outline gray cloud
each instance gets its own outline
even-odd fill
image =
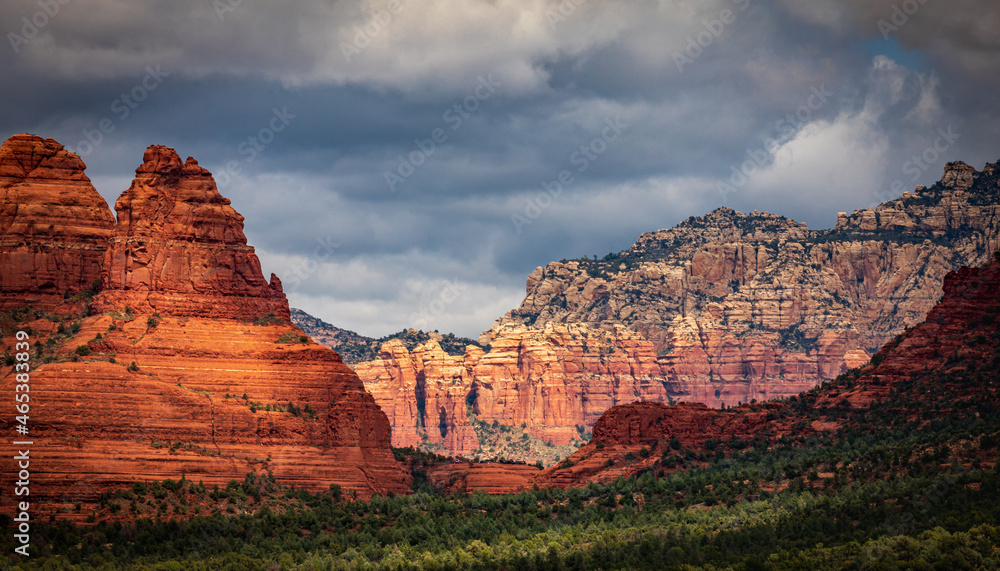
[[[167,144],[211,169],[246,221],[248,237],[261,254],[264,269],[284,278],[294,304],[333,323],[376,336],[413,325],[474,336],[521,299],[526,274],[549,261],[628,248],[640,233],[666,227],[722,205],[779,212],[819,228],[834,224],[836,211],[863,208],[890,197],[891,188],[932,183],[947,160],[966,160],[978,168],[999,156],[997,5],[984,1],[844,0],[758,2],[754,0],[595,2],[448,0],[414,2],[309,0],[288,6],[259,0],[219,0],[232,8],[218,13],[216,3],[200,0],[131,3],[118,0],[73,1],[61,6],[29,39],[11,44],[41,8],[34,0],[13,0],[0,7],[0,28],[8,42],[0,48],[0,70],[6,79],[0,125],[8,134],[27,131],[55,138],[74,150],[87,150],[88,173],[110,204],[126,187],[148,144]],[[438,130],[446,136],[393,191],[385,180]],[[913,179],[903,166],[939,138],[941,128],[958,136]],[[121,98],[144,83],[150,65],[169,74],[121,117]],[[884,38],[878,24],[909,3],[920,6]],[[539,196],[566,169],[574,181],[541,208]],[[434,311],[426,310],[449,284],[461,284],[463,294]],[[629,125],[612,141],[596,142],[610,119]],[[265,133],[276,110],[295,116],[278,132]],[[477,97],[477,88],[490,74],[498,85],[488,98]],[[750,175],[730,191],[719,192],[745,166]],[[90,139],[103,118],[112,122],[98,145]],[[514,222],[533,202],[539,211],[520,227]],[[599,150],[581,171],[581,146]]]

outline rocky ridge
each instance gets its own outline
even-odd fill
[[[337,327],[296,308],[291,309],[291,321],[317,342],[337,351],[345,362],[352,365],[377,358],[383,345],[392,340],[398,340],[409,350],[413,350],[419,345],[434,340],[448,355],[463,355],[468,344],[479,346],[476,341],[468,338],[458,337],[450,333],[442,334],[435,331],[426,332],[414,329],[406,329],[377,339],[360,335],[352,331]]]
[[[549,323],[584,323],[596,327],[627,326],[651,341],[657,354],[665,357],[664,380],[672,397],[715,406],[790,394],[785,385],[812,386],[860,363],[904,328],[918,324],[941,295],[941,281],[948,270],[983,264],[1000,245],[1000,183],[996,165],[988,164],[980,173],[963,163],[948,163],[940,182],[930,188],[921,188],[874,208],[838,215],[838,224],[831,230],[811,231],[803,224],[768,213],[742,214],[723,207],[701,218],[690,218],[674,228],[642,235],[629,250],[605,259],[556,262],[535,270],[527,280],[527,296],[521,306],[498,320],[482,339],[495,339],[504,324],[515,323],[536,327]]]
[[[342,347],[360,344],[374,343],[374,339],[361,335],[349,330],[340,328],[319,319],[297,308],[290,308],[290,320],[314,341],[336,351]],[[346,363],[353,363],[346,355],[340,354]]]
[[[864,368],[855,370],[798,397],[719,411],[698,403],[681,403],[670,407],[656,402],[638,402],[612,407],[595,423],[591,442],[563,462],[534,477],[531,483],[543,486],[564,486],[611,480],[651,469],[671,469],[663,461],[712,450],[724,444],[737,451],[750,445],[764,448],[785,436],[802,440],[813,434],[842,434],[846,430],[898,430],[903,426],[926,426],[931,420],[970,409],[995,410],[1000,394],[996,381],[987,379],[1000,367],[1000,329],[996,316],[1000,311],[1000,251],[993,260],[977,270],[965,267],[944,276],[944,296],[919,325],[902,333],[881,349]]]
[[[113,231],[105,222],[114,220],[108,208],[92,190],[83,173],[83,161],[51,141],[24,135],[13,138],[23,157],[42,156],[40,165],[60,164],[68,182],[39,184],[31,177],[4,190],[21,202],[5,208],[3,247],[0,251],[0,276],[35,267],[60,269],[66,250],[83,250],[91,262],[79,272],[65,274],[55,290],[83,291],[99,278],[99,290],[80,297],[70,306],[38,296],[18,294],[38,277],[28,273],[21,290],[5,285],[5,307],[20,306],[0,314],[0,386],[5,394],[15,394],[16,331],[29,333],[33,499],[46,500],[58,517],[84,518],[87,512],[61,511],[60,505],[94,501],[100,492],[139,480],[187,479],[223,485],[250,472],[274,474],[282,483],[321,492],[334,483],[362,495],[407,492],[410,478],[392,456],[389,422],[353,371],[331,350],[313,342],[287,320],[289,309],[276,278],[265,282],[254,249],[246,244],[242,218],[218,192],[210,174],[191,159],[183,163],[171,148],[149,147],[133,182],[115,204],[120,217]],[[25,231],[24,212],[61,212],[43,232]],[[40,192],[31,186],[75,186],[78,192]],[[0,417],[0,429],[14,433],[14,416]],[[41,252],[32,266],[23,265],[24,252]],[[3,473],[12,468],[13,453],[4,453]],[[84,235],[91,241],[89,250],[79,245]],[[1,508],[10,512],[11,504],[4,498]],[[58,237],[69,237],[61,250]]]
[[[875,208],[839,214],[836,228],[819,232],[779,215],[757,212],[744,214],[725,208],[683,222],[674,228],[642,235],[630,250],[598,260],[561,261],[536,270],[528,277],[524,303],[497,321],[479,340],[490,352],[469,348],[462,359],[436,355],[432,346],[412,351],[385,345],[378,358],[354,367],[393,423],[395,445],[429,445],[437,451],[468,454],[476,449],[466,412],[484,421],[519,427],[530,435],[564,445],[582,437],[606,409],[635,400],[700,402],[712,407],[782,398],[798,394],[868,361],[872,353],[905,328],[917,324],[940,297],[944,274],[961,266],[982,264],[1000,244],[1000,185],[996,165],[987,165],[980,173],[962,163],[949,163],[939,184],[910,193]],[[422,362],[428,358],[448,366],[427,369]]]

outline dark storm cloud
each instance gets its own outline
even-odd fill
[[[606,2],[584,1],[305,1],[289,6],[262,0],[124,2],[119,0],[16,1],[0,7],[0,67],[5,79],[0,125],[8,134],[34,131],[85,153],[89,176],[110,203],[126,188],[147,144],[168,144],[215,172],[222,191],[246,218],[246,232],[268,271],[283,277],[293,305],[365,334],[380,335],[414,324],[473,336],[520,300],[527,272],[549,261],[626,249],[639,235],[722,206],[776,211],[819,227],[833,225],[836,211],[863,208],[891,197],[891,188],[934,182],[946,160],[965,159],[978,168],[997,157],[998,8],[986,2],[820,0],[813,2],[739,0]],[[950,129],[956,135],[914,180],[904,165]],[[573,182],[551,193],[562,171],[571,173]]]

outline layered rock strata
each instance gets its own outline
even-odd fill
[[[102,291],[92,306],[97,311],[124,311],[127,306],[144,313],[163,312],[178,315],[253,319],[271,312],[281,319],[290,320],[288,304],[277,277],[273,273],[269,282],[264,280],[259,261],[243,232],[243,218],[218,191],[211,173],[189,157],[184,163],[173,149],[155,144],[146,150],[131,186],[116,200],[117,225],[105,258]]]
[[[470,385],[464,359],[447,355],[434,340],[418,346],[411,352],[396,338],[383,345],[377,360],[355,364],[355,370],[393,426],[393,445],[399,447],[430,445],[434,448],[442,448],[456,454],[470,454],[478,448],[479,442],[468,418]],[[474,360],[483,351],[471,346],[466,355]]]
[[[701,218],[690,218],[674,228],[642,235],[630,249],[602,260],[562,261],[537,268],[527,280],[527,295],[521,306],[499,319],[480,341],[487,342],[502,336],[502,326],[511,322],[538,328],[549,323],[584,323],[595,327],[628,326],[653,343],[654,351],[663,358],[664,379],[670,397],[716,405],[768,399],[813,386],[859,364],[900,331],[921,321],[940,296],[943,275],[957,267],[982,265],[1000,245],[1000,187],[997,166],[989,163],[980,173],[964,163],[948,163],[941,181],[930,188],[920,187],[878,207],[840,215],[833,230],[811,231],[803,224],[769,213],[742,214],[723,207]]]
[[[480,444],[471,424],[470,413],[480,421],[516,427],[539,439],[561,445],[583,440],[590,427],[610,406],[638,399],[669,400],[661,368],[651,343],[621,325],[608,331],[577,325],[548,324],[541,330],[518,325],[505,326],[488,353],[471,345],[462,357],[449,356],[432,340],[409,351],[395,340],[385,344],[378,359],[356,365],[355,370],[393,424],[393,441],[396,446],[424,446],[470,456]]]
[[[927,320],[888,343],[854,378],[840,379],[796,400],[789,399],[719,411],[698,403],[682,403],[672,406],[651,402],[639,402],[617,406],[607,411],[594,425],[593,440],[562,463],[531,478],[533,485],[563,487],[630,476],[647,469],[663,470],[662,457],[682,454],[682,450],[705,451],[710,440],[717,444],[762,439],[764,446],[783,436],[803,437],[818,432],[830,433],[853,424],[852,414],[863,418],[873,405],[893,398],[890,420],[919,422],[969,407],[970,402],[987,409],[995,406],[998,390],[995,382],[987,381],[982,372],[995,370],[1000,358],[1000,328],[995,317],[1000,311],[1000,252],[992,261],[977,270],[965,267],[945,275],[942,300],[927,314]],[[948,395],[951,404],[929,403],[931,393]],[[885,415],[885,406],[878,408]]]
[[[354,367],[392,421],[396,445],[429,444],[439,450],[467,454],[476,448],[464,412],[473,412],[480,420],[524,427],[528,433],[564,445],[585,434],[605,409],[635,400],[700,402],[712,407],[775,399],[797,394],[866,362],[875,351],[900,331],[921,321],[940,296],[945,273],[964,265],[981,265],[1000,244],[1000,187],[996,165],[987,165],[980,173],[962,163],[949,163],[940,182],[874,208],[840,215],[833,230],[811,231],[805,225],[770,213],[742,214],[723,207],[701,218],[690,218],[674,228],[642,235],[631,249],[603,260],[562,261],[538,268],[527,278],[527,296],[520,307],[501,318],[479,341],[492,347],[487,354],[471,346],[462,359],[437,354],[431,346],[410,353],[397,346],[386,346],[378,359]],[[428,359],[448,365],[429,369],[423,363]]]
[[[27,305],[54,311],[71,308],[82,293],[93,288],[94,282],[100,280],[103,260],[115,223],[113,215],[84,172],[85,166],[82,160],[54,140],[22,133],[12,137],[0,146],[0,279],[0,310]]]
[[[124,316],[105,314],[83,318],[79,333],[69,338],[55,336],[55,323],[42,318],[31,323],[33,342],[61,339],[51,350],[57,355],[73,354],[78,346],[89,346],[91,354],[77,361],[63,360],[37,366],[31,376],[31,394],[32,478],[32,496],[56,502],[93,501],[100,491],[138,481],[186,478],[224,486],[231,479],[241,480],[248,472],[273,473],[283,484],[324,492],[332,482],[365,496],[389,491],[406,493],[409,479],[391,455],[389,422],[354,374],[333,351],[312,343],[275,343],[284,334],[298,336],[301,332],[289,324],[258,325],[232,320],[162,316],[151,328],[148,315]],[[14,377],[6,366],[0,391],[14,395]],[[0,421],[2,428],[13,434],[14,417],[7,415]],[[13,347],[12,337],[3,338],[4,347]]]
[[[92,502],[100,492],[132,482],[185,478],[221,485],[252,472],[272,472],[283,483],[315,491],[326,491],[333,482],[364,497],[376,493],[406,493],[411,479],[392,456],[389,422],[355,373],[331,350],[313,342],[287,320],[290,311],[276,279],[265,281],[252,248],[246,244],[241,217],[218,192],[210,174],[190,159],[183,163],[171,148],[149,147],[133,184],[117,202],[118,227],[93,232],[94,250],[105,261],[96,274],[104,288],[90,302],[89,313],[55,315],[25,308],[0,316],[0,353],[17,354],[15,331],[29,331],[31,474],[31,497],[56,503]],[[24,232],[23,224],[2,238],[0,276],[15,270],[18,258],[10,252],[39,252],[57,236],[79,236],[59,228],[41,233]],[[21,192],[14,213],[40,212],[39,199],[48,210],[72,216],[80,200],[76,194],[64,193],[65,208],[50,194]],[[15,366],[0,364],[0,392],[15,395]],[[79,172],[72,181],[84,182],[82,161],[45,143]],[[13,434],[15,417],[0,416],[0,430]],[[13,453],[3,453],[2,472],[11,474]],[[91,214],[80,225],[88,227],[101,214]],[[32,298],[10,297],[22,307]],[[67,217],[65,227],[76,227]]]
[[[489,494],[507,494],[516,493],[529,487],[533,479],[539,475],[539,470],[534,466],[512,464],[486,463],[467,464],[463,463],[442,464],[428,469],[428,479],[431,484],[442,489],[447,493],[455,493],[479,491]]]

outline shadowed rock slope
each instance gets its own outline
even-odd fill
[[[291,321],[315,341],[337,351],[346,364],[352,365],[377,358],[383,345],[393,340],[397,340],[409,350],[414,350],[417,346],[433,340],[449,355],[463,355],[468,344],[478,346],[476,340],[456,336],[450,333],[442,334],[436,331],[426,332],[414,329],[406,329],[378,339],[364,336],[351,331],[337,327],[296,308],[291,308]]]

